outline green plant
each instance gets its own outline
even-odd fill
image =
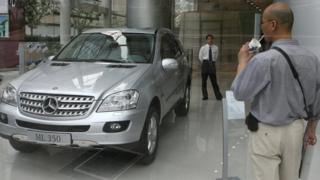
[[[88,12],[83,9],[75,8],[73,8],[72,11],[72,15],[71,19],[74,27],[78,30],[78,33],[81,33],[84,29],[85,28],[90,26],[90,23],[94,22],[92,21],[94,20],[98,20],[100,15],[100,13],[94,12]]]
[[[25,20],[26,25],[30,28],[31,32],[31,36],[33,36],[33,29],[37,27],[40,23],[42,18],[53,13],[55,8],[56,8],[56,4],[55,4],[54,0],[26,0],[22,1],[23,5],[24,6],[22,6],[24,10]]]

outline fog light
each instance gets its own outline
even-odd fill
[[[0,114],[0,122],[7,124],[8,124],[8,118],[7,114],[1,113]]]
[[[103,130],[105,132],[111,133],[125,131],[128,127],[130,123],[130,121],[122,121],[118,122],[108,122],[104,125]]]
[[[16,134],[11,137],[14,139],[20,141],[27,141],[28,140],[28,136],[24,135]]]
[[[75,140],[74,139],[73,144],[80,146],[78,147],[88,147],[98,145],[97,142],[92,141],[80,140]]]
[[[113,123],[110,125],[110,129],[116,131],[117,131],[121,129],[121,125],[118,123]]]

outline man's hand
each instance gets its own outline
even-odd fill
[[[242,46],[238,53],[238,60],[239,64],[238,65],[237,74],[239,74],[246,66],[250,60],[254,55],[255,54],[250,53],[249,48],[249,42],[248,42]]]
[[[305,146],[311,145],[315,145],[317,141],[316,133],[316,129],[318,121],[316,120],[312,120],[308,121],[308,122],[304,136],[304,142]]]

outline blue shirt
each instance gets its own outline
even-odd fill
[[[259,120],[264,123],[272,125],[286,125],[297,119],[307,116],[303,99],[303,95],[300,87],[296,79],[294,79],[292,72],[286,60],[282,54],[274,49],[269,50],[258,54],[253,57],[246,66],[236,77],[232,84],[231,90],[233,90],[235,98],[242,101],[251,101],[251,113]],[[320,61],[313,53],[299,46],[297,41],[293,40],[278,40],[273,43],[271,47],[276,46],[284,50],[289,56],[292,62],[299,74],[306,98],[306,101],[309,109],[312,113],[314,118],[319,119],[320,115]]]

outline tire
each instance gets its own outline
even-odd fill
[[[158,132],[158,126],[159,120],[160,118],[159,113],[154,107],[150,107],[150,108],[147,115],[144,126],[141,136],[139,144],[139,150],[143,155],[142,159],[139,162],[140,164],[147,165],[151,164],[154,160],[156,156],[158,144],[159,135]]]
[[[38,145],[33,144],[19,141],[15,140],[12,138],[10,138],[9,141],[12,147],[16,150],[23,153],[32,153],[38,150],[40,146]]]
[[[190,86],[188,85],[185,90],[184,96],[183,100],[179,103],[175,109],[175,111],[176,115],[181,116],[186,116],[188,114],[190,106],[190,102],[191,90]]]

